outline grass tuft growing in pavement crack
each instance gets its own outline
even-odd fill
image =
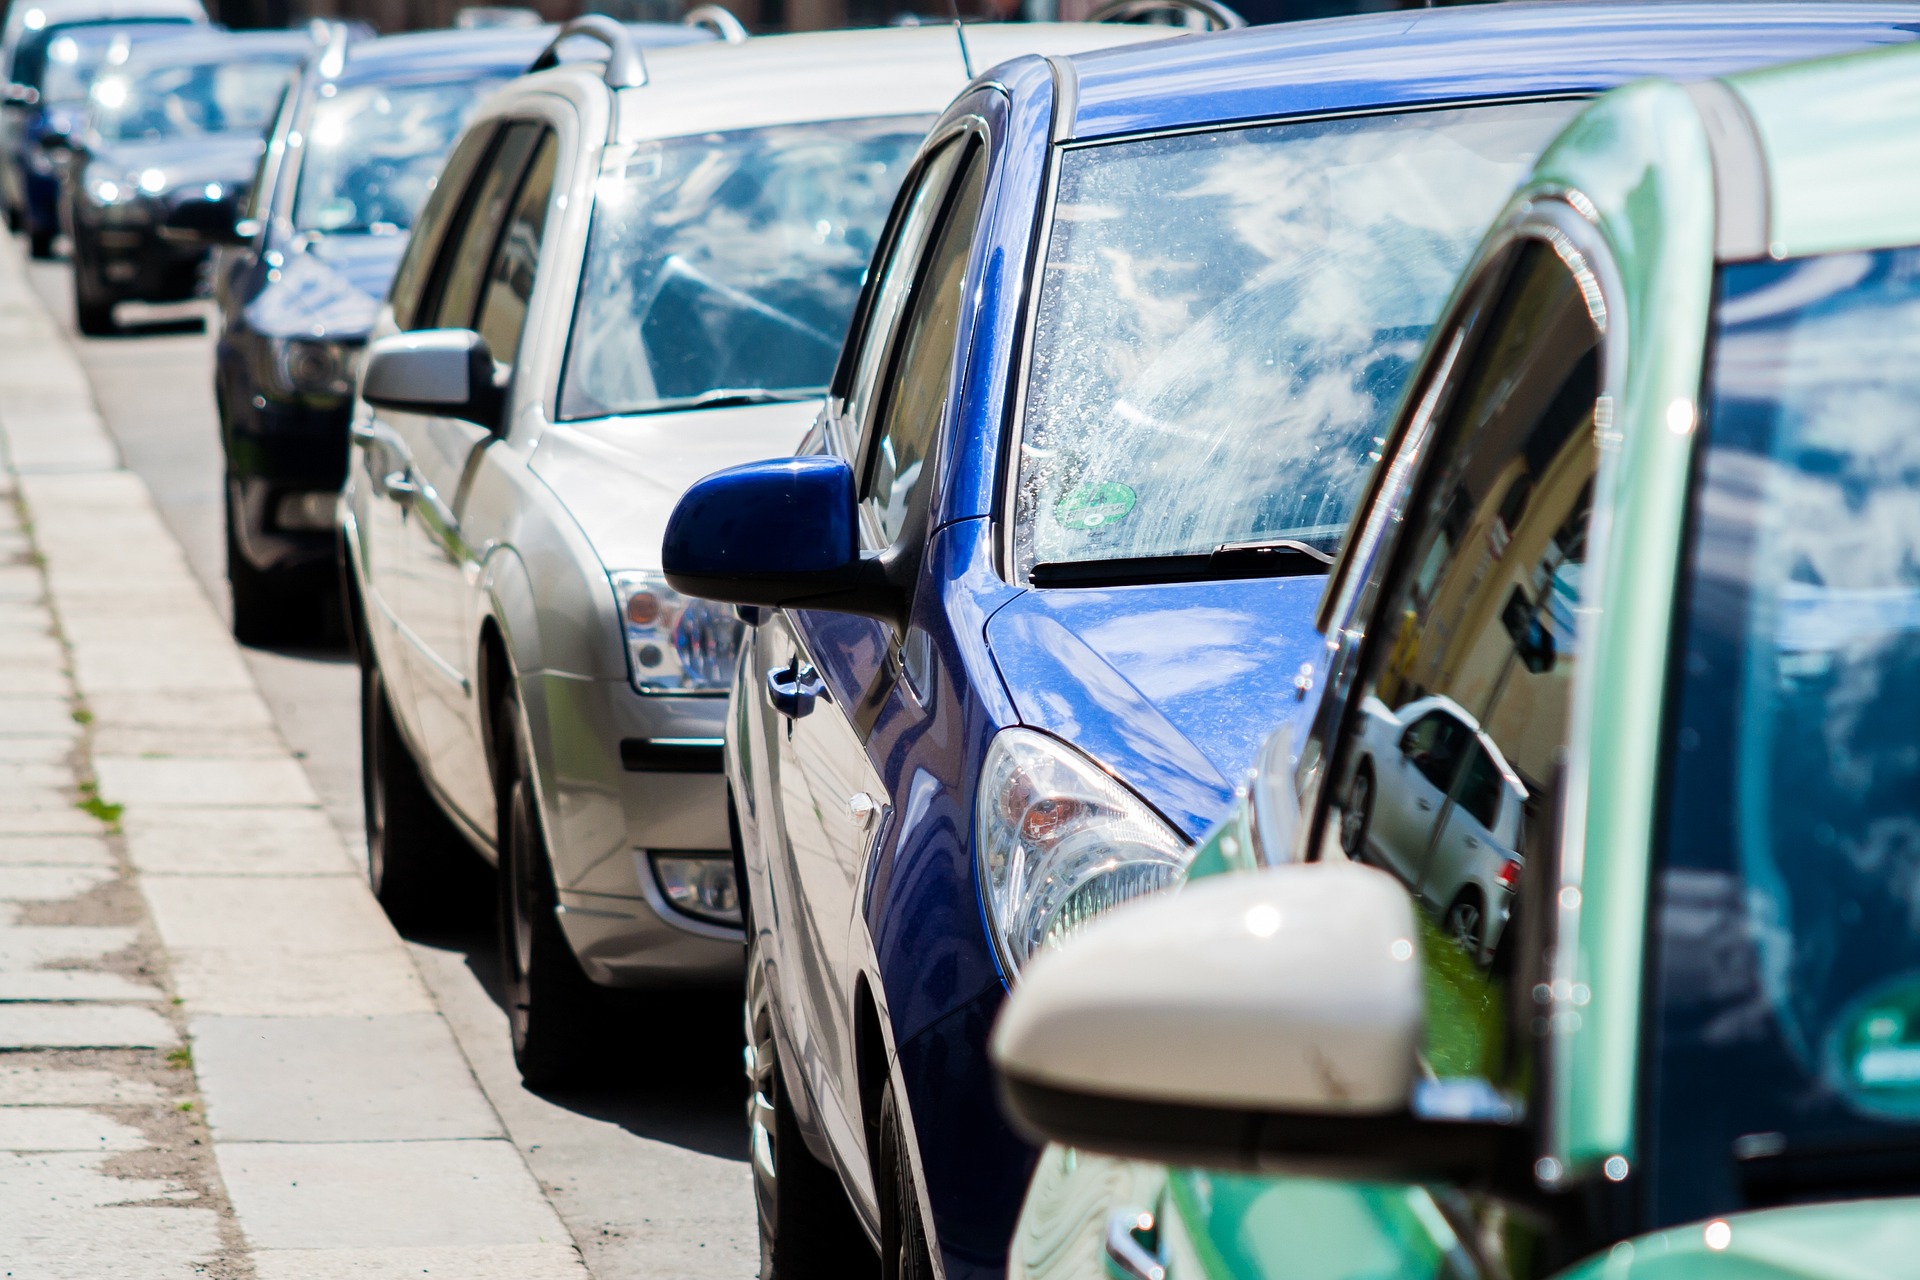
[[[111,828],[116,828],[124,812],[124,806],[103,800],[99,795],[97,782],[85,781],[78,786],[82,798],[75,803],[77,807]]]
[[[74,722],[83,726],[92,723],[94,718],[92,712],[83,707],[75,707],[70,714]]]
[[[166,1060],[171,1066],[183,1069],[192,1067],[192,1052],[190,1046],[183,1046],[170,1051],[166,1056]]]

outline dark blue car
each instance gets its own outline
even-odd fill
[[[822,415],[794,457],[719,473],[685,494],[665,537],[664,570],[676,590],[738,604],[753,623],[734,690],[726,750],[747,886],[752,1145],[765,1256],[779,1277],[844,1273],[876,1243],[885,1276],[1000,1277],[1032,1155],[997,1108],[983,1043],[1021,964],[1111,906],[1179,879],[1191,841],[1221,814],[1267,732],[1309,709],[1321,646],[1312,622],[1323,574],[1416,356],[1462,265],[1516,180],[1587,95],[1648,74],[1688,77],[1913,37],[1911,7],[1834,3],[1745,5],[1601,3],[1408,11],[1264,28],[1001,66],[974,83],[934,128],[901,189]]]
[[[229,246],[214,275],[220,321],[214,387],[226,459],[227,556],[235,635],[248,644],[319,639],[339,627],[334,502],[345,476],[353,367],[395,272],[411,226],[463,124],[489,92],[520,74],[553,40],[556,28],[543,26],[424,32],[361,42],[340,40],[306,67],[283,103],[245,208],[174,211],[203,237]],[[677,24],[633,24],[635,43],[653,45],[711,40],[710,31]]]

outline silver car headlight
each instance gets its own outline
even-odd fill
[[[624,571],[611,574],[629,665],[630,680],[638,693],[724,691],[730,687],[744,627],[732,606],[683,596],[671,589],[658,571]]]
[[[1012,974],[1041,948],[1057,947],[1095,917],[1125,902],[1172,886],[1181,879],[1191,854],[1187,842],[1136,796],[1083,755],[1050,736],[1020,727],[1003,730],[991,743],[977,792],[975,838],[981,888],[1001,955]]]

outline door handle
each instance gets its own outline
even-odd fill
[[[1423,812],[1430,812],[1432,809],[1432,804],[1428,799],[1421,798],[1416,800],[1417,807]]]
[[[1108,1218],[1105,1245],[1107,1259],[1117,1274],[1127,1280],[1166,1280],[1166,1268],[1163,1259],[1140,1240],[1142,1235],[1151,1236],[1155,1230],[1155,1219],[1152,1213],[1135,1209],[1121,1209]]]
[[[420,491],[418,484],[410,478],[407,471],[399,470],[387,474],[382,481],[382,488],[387,495],[403,501],[410,501],[418,495]]]
[[[384,440],[382,434],[375,428],[369,425],[361,423],[352,423],[349,428],[350,438],[356,443],[366,446],[371,446]]]
[[[786,668],[769,672],[766,679],[769,702],[775,711],[791,719],[798,719],[811,713],[816,700],[825,692],[824,683],[812,666],[796,659]]]

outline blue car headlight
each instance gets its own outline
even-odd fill
[[[1037,951],[1061,944],[1094,918],[1119,905],[1179,883],[1191,855],[1187,842],[1140,799],[1081,753],[1050,736],[1020,727],[1003,730],[990,745],[976,798],[975,837],[979,879],[997,945],[1010,977]]]
[[[661,573],[649,571],[626,571],[611,573],[633,687],[640,693],[725,691],[731,684],[744,626],[731,606],[680,595],[669,587]]]

